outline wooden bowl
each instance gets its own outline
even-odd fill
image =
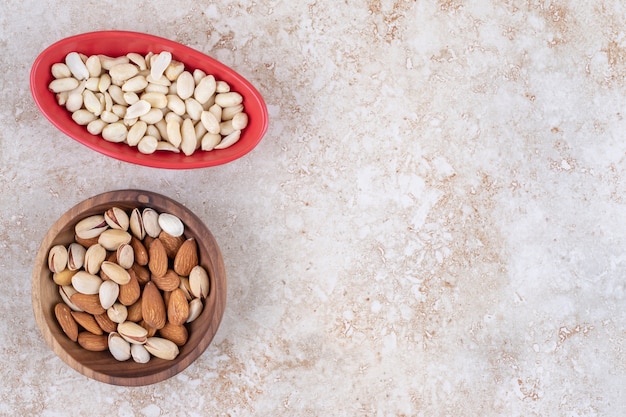
[[[142,386],[162,381],[182,371],[204,352],[211,342],[222,319],[226,298],[226,274],[221,252],[213,236],[200,219],[181,204],[169,198],[152,192],[139,190],[122,190],[105,193],[89,198],[70,209],[55,222],[43,239],[36,257],[32,278],[32,300],[34,313],[37,324],[46,343],[64,362],[77,371],[90,378],[110,384],[126,386]],[[186,344],[180,348],[180,353],[173,361],[165,360],[154,357],[146,364],[135,363],[132,359],[124,362],[116,361],[108,351],[98,352],[87,351],[67,337],[60,327],[54,315],[54,306],[62,300],[48,268],[48,253],[51,247],[58,244],[68,245],[74,241],[74,227],[79,220],[94,214],[102,214],[113,205],[128,210],[135,208],[151,207],[158,212],[167,212],[178,216],[185,225],[185,236],[195,238],[198,247],[199,263],[208,271],[210,278],[210,292],[204,303],[203,311],[197,319],[188,325],[189,338]]]

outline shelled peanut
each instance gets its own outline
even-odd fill
[[[242,94],[231,90],[230,85],[199,69],[188,71],[182,62],[173,59],[170,52],[163,51],[157,54],[151,52],[145,55],[130,53],[117,57],[102,55],[86,55],[76,52],[67,53],[64,61],[52,65],[51,72],[54,79],[48,86],[49,90],[56,94],[57,102],[72,113],[72,118],[77,124],[85,126],[91,135],[99,135],[107,141],[125,143],[145,154],[151,154],[160,150],[191,155],[197,150],[210,151],[214,149],[223,149],[233,145],[240,139],[242,130],[248,125],[248,115],[244,110]]]
[[[54,314],[63,332],[73,341],[90,351],[108,351],[120,362],[131,358],[140,363],[148,362],[151,356],[169,360],[175,359],[189,338],[188,325],[200,315],[209,292],[209,274],[199,263],[197,241],[185,236],[185,226],[179,218],[169,213],[159,213],[152,208],[134,209],[129,213],[117,207],[112,207],[102,214],[93,215],[80,220],[74,228],[75,241],[67,245],[54,245],[48,253],[48,266],[63,301],[55,305]]]

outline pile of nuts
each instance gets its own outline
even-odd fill
[[[203,308],[203,300],[209,295],[209,274],[199,262],[197,244],[194,238],[185,238],[185,224],[177,217],[168,213],[159,213],[152,208],[134,209],[129,213],[118,207],[111,207],[102,214],[93,215],[79,221],[75,227],[75,240],[68,245],[54,245],[48,253],[48,265],[63,301],[55,305],[54,313],[64,333],[85,349],[92,351],[104,351],[108,349],[116,360],[125,361],[131,358],[138,363],[147,363],[152,356],[172,361],[179,353],[179,349],[188,341],[189,331],[187,325],[199,316]]]
[[[230,85],[201,70],[188,71],[182,62],[174,60],[170,52],[164,51],[157,54],[151,52],[145,55],[131,53],[118,57],[99,55],[88,56],[73,51],[66,55],[65,62],[54,63],[51,68],[53,79],[47,88],[55,94],[58,103],[72,113],[72,118],[77,124],[85,126],[91,135],[99,135],[109,142],[123,142],[145,154],[151,154],[159,150],[183,153],[188,156],[200,149],[204,151],[227,148],[239,140],[243,129],[248,125],[248,116],[244,111],[242,94],[231,90]]]

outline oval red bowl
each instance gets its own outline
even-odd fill
[[[210,167],[227,163],[240,158],[254,149],[263,137],[268,127],[268,117],[267,108],[263,98],[256,88],[242,76],[232,69],[211,57],[184,45],[167,39],[143,33],[124,31],[100,31],[81,34],[63,39],[49,46],[34,61],[30,76],[30,86],[34,101],[46,118],[62,132],[86,146],[100,153],[119,160],[145,166],[169,169],[189,169]],[[230,147],[222,150],[204,151],[199,150],[189,156],[163,151],[148,155],[142,154],[135,148],[122,143],[111,143],[98,136],[91,135],[86,128],[75,123],[71,117],[71,113],[57,103],[55,95],[47,87],[52,80],[51,67],[55,62],[64,62],[65,56],[73,51],[88,55],[102,54],[114,57],[132,52],[141,53],[168,51],[172,53],[173,59],[183,62],[187,70],[200,69],[228,83],[233,91],[239,92],[243,97],[244,110],[249,116],[248,126],[243,130],[240,140]]]

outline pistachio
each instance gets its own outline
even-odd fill
[[[93,215],[82,220],[77,223],[75,227],[75,234],[79,237],[83,239],[88,239],[99,236],[101,233],[109,227],[106,222],[103,215]]]
[[[72,286],[80,293],[89,295],[98,294],[100,287],[102,283],[102,279],[96,275],[91,274],[85,271],[78,271],[71,279]]]
[[[182,291],[187,301],[191,301],[194,298],[192,294],[188,277],[180,277],[180,283],[179,287]]]
[[[73,270],[71,271],[77,270],[83,267],[86,251],[86,249],[81,245],[73,241],[68,247],[68,269]]]
[[[72,286],[68,284],[69,285],[59,286],[59,293],[63,301],[74,311],[82,311],[82,309],[75,305],[71,300],[71,296],[77,293],[77,292]]]
[[[110,352],[115,359],[119,361],[125,361],[131,358],[131,347],[128,341],[125,340],[119,333],[115,332],[111,332],[108,336],[108,348]]]
[[[107,253],[105,248],[101,244],[96,243],[88,248],[85,255],[84,265],[84,269],[88,272],[92,274],[97,274],[99,271],[102,264],[106,258]]]
[[[127,318],[128,314],[127,307],[121,304],[116,302],[110,307],[105,310],[110,320],[114,322],[119,324],[124,322]]]
[[[120,245],[129,243],[131,239],[131,235],[127,231],[119,229],[108,229],[101,233],[97,242],[108,251],[116,251]]]
[[[132,233],[137,239],[142,240],[144,239],[146,233],[143,224],[141,212],[138,208],[134,208],[131,213],[129,224],[130,229]]]
[[[129,226],[129,218],[125,211],[118,207],[113,207],[104,212],[104,218],[107,224],[113,229],[128,230]]]
[[[116,252],[117,262],[122,268],[127,269],[131,268],[134,262],[134,252],[133,248],[130,244],[122,243],[118,248]]]
[[[138,324],[131,321],[125,321],[119,324],[117,328],[118,333],[128,342],[134,344],[144,344],[147,338],[148,332],[147,330]]]
[[[101,266],[102,271],[113,281],[120,285],[124,285],[130,282],[130,276],[127,270],[122,267],[118,264],[110,261],[104,261]]]
[[[68,252],[64,245],[54,245],[50,250],[48,256],[48,266],[50,271],[54,273],[59,272],[65,269],[67,265],[68,259]]]
[[[145,231],[147,235],[154,238],[158,237],[160,232],[161,232],[161,228],[158,221],[159,214],[155,210],[150,208],[143,209],[142,219]]]
[[[79,271],[77,270],[64,269],[63,271],[53,273],[53,281],[58,285],[64,286],[65,285],[70,285],[72,277]]]
[[[166,360],[173,360],[178,356],[179,352],[178,346],[173,342],[169,340],[159,337],[152,336],[148,338],[144,346],[145,346],[146,350],[156,357]]]
[[[174,237],[178,237],[184,234],[184,226],[181,220],[176,216],[172,214],[168,213],[161,213],[158,217],[158,223],[161,228],[161,230]]]
[[[131,350],[131,355],[134,361],[138,363],[145,363],[149,362],[150,358],[150,354],[143,345],[139,344],[133,344],[129,346]]]
[[[190,323],[192,322],[199,317],[203,309],[203,305],[201,299],[199,298],[195,298],[189,302],[189,315],[186,321],[186,323]]]
[[[210,286],[209,277],[207,271],[200,265],[195,265],[192,269],[189,275],[189,282],[191,293],[197,298],[207,298],[209,291],[209,284]]]
[[[107,309],[111,307],[116,301],[119,295],[120,289],[119,284],[112,280],[109,280],[102,282],[99,291],[99,296],[100,302],[103,308]]]

